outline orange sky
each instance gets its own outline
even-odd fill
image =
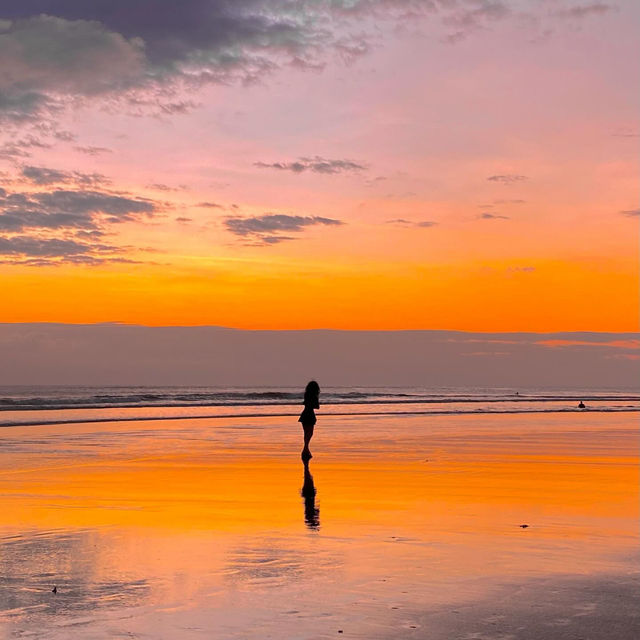
[[[58,272],[37,273],[23,268],[3,280],[3,298],[10,303],[3,308],[3,322],[48,321],[82,323],[110,320],[151,325],[186,325],[213,324],[243,328],[286,329],[321,327],[352,329],[399,329],[427,327],[445,329],[491,331],[529,330],[536,331],[558,330],[633,331],[637,328],[637,278],[630,271],[634,265],[620,261],[603,274],[597,263],[535,262],[535,272],[510,271],[508,263],[429,265],[416,263],[338,264],[329,269],[320,264],[246,264],[238,274],[233,263],[164,272],[154,267],[118,268],[98,271],[82,267],[60,267]],[[607,292],[598,300],[596,292]]]

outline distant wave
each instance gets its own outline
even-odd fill
[[[422,415],[427,416],[450,415],[532,414],[567,413],[613,413],[640,412],[640,406],[619,406],[615,407],[607,406],[600,407],[596,406],[585,409],[574,407],[540,408],[528,408],[519,410],[515,408],[501,409],[484,408],[476,409],[442,410],[366,411],[337,412],[331,411],[323,412],[322,416],[368,416],[384,415],[397,416]],[[241,413],[184,415],[165,416],[161,415],[148,415],[101,417],[93,417],[86,415],[81,418],[68,418],[16,421],[0,421],[0,427],[37,426],[95,423],[154,421],[211,419],[248,418],[292,418],[298,416],[298,412],[276,413],[254,412]]]
[[[0,389],[0,411],[127,408],[148,407],[219,407],[299,405],[303,402],[299,391],[161,391],[149,390],[125,391],[117,393],[94,393],[79,391],[75,394],[52,392],[48,394],[4,393]],[[385,404],[523,403],[572,402],[582,398],[591,402],[640,402],[640,396],[628,394],[585,394],[577,391],[551,394],[529,393],[415,393],[384,390],[379,392],[369,391],[345,391],[324,392],[321,399],[322,405]]]

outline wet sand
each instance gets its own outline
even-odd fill
[[[638,414],[587,414],[319,417],[308,475],[300,461],[301,435],[298,423],[277,418],[226,418],[2,428],[0,439],[0,636],[64,639],[139,638],[359,638],[502,639],[629,639],[640,637],[640,621],[635,612],[638,592]]]

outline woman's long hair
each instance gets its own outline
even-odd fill
[[[313,403],[318,401],[320,390],[318,383],[314,380],[311,380],[306,386],[304,394],[304,403],[305,405]]]

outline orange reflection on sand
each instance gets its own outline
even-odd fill
[[[635,465],[624,445],[636,436],[627,429],[610,430],[606,439],[602,438],[601,417],[533,416],[480,418],[469,416],[453,418],[413,417],[372,419],[365,417],[346,421],[324,417],[316,443],[321,453],[311,464],[324,511],[323,527],[341,535],[354,526],[397,526],[407,535],[463,530],[488,531],[526,521],[550,523],[569,517],[599,526],[638,514]],[[50,451],[36,446],[21,464],[18,455],[0,476],[1,507],[6,525],[44,528],[122,526],[228,531],[299,530],[301,510],[296,496],[303,482],[302,465],[296,460],[299,432],[277,418],[252,419],[265,425],[263,430],[239,430],[234,446],[222,446],[217,429],[223,421],[174,421],[157,425],[151,422],[115,426],[110,434],[100,425],[23,428],[8,431],[49,439]],[[531,430],[541,420],[570,424],[574,430]],[[575,430],[582,420],[596,423],[591,429]],[[616,422],[634,419],[616,416]],[[225,422],[242,424],[241,418]]]

